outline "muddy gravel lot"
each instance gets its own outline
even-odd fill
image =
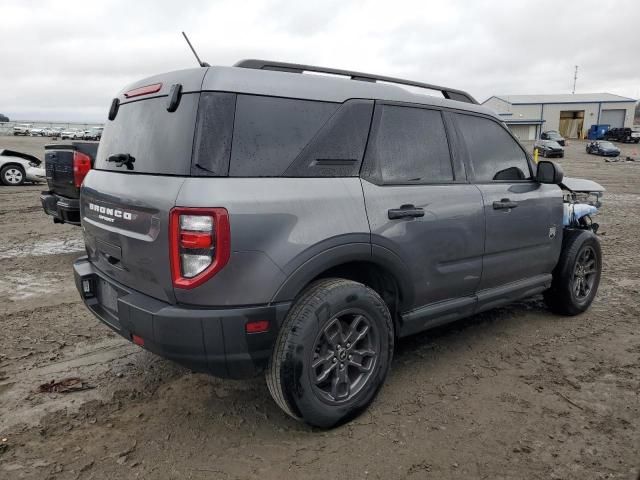
[[[608,188],[599,220],[604,254],[604,273],[597,298],[589,312],[568,319],[551,314],[537,297],[399,342],[387,385],[369,410],[355,421],[331,431],[314,430],[285,416],[270,398],[262,377],[247,381],[225,381],[185,370],[117,337],[84,309],[75,291],[70,264],[84,250],[79,227],[53,224],[38,205],[41,186],[0,187],[0,479],[104,479],[111,478],[274,479],[291,478],[408,479],[637,479],[640,462],[640,163],[611,163],[584,153],[584,142],[573,141],[561,163],[569,175],[592,178]],[[0,147],[17,149],[41,155],[46,139],[0,137]],[[39,385],[72,377],[79,378],[71,392],[38,393]],[[640,157],[640,147],[622,145],[623,153]]]

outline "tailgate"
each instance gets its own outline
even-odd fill
[[[82,189],[80,207],[86,246],[90,261],[107,276],[132,289],[170,303],[175,303],[169,258],[169,243],[168,218],[184,179],[180,177],[121,173],[96,170],[92,170],[85,179]]]
[[[69,198],[79,198],[79,188],[75,186],[74,173],[74,152],[78,151],[86,154],[94,161],[98,145],[97,143],[83,142],[72,142],[67,144],[54,144],[45,146],[45,169],[47,182],[50,190],[58,195]]]

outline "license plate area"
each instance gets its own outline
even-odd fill
[[[102,307],[117,317],[118,309],[118,295],[117,290],[104,280],[99,278],[97,282],[97,297],[98,301]]]

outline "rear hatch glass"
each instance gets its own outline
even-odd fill
[[[138,173],[172,175],[190,175],[192,148],[200,93],[183,93],[178,109],[174,112],[167,112],[167,96],[156,97],[124,103],[120,105],[115,119],[107,123],[102,136],[95,164],[96,170],[107,170],[125,173]],[[129,168],[123,162],[108,161],[127,154],[134,159]]]

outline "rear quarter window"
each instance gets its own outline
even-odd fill
[[[276,177],[282,175],[340,105],[335,103],[244,95],[238,95],[237,97],[229,176],[236,177]]]

